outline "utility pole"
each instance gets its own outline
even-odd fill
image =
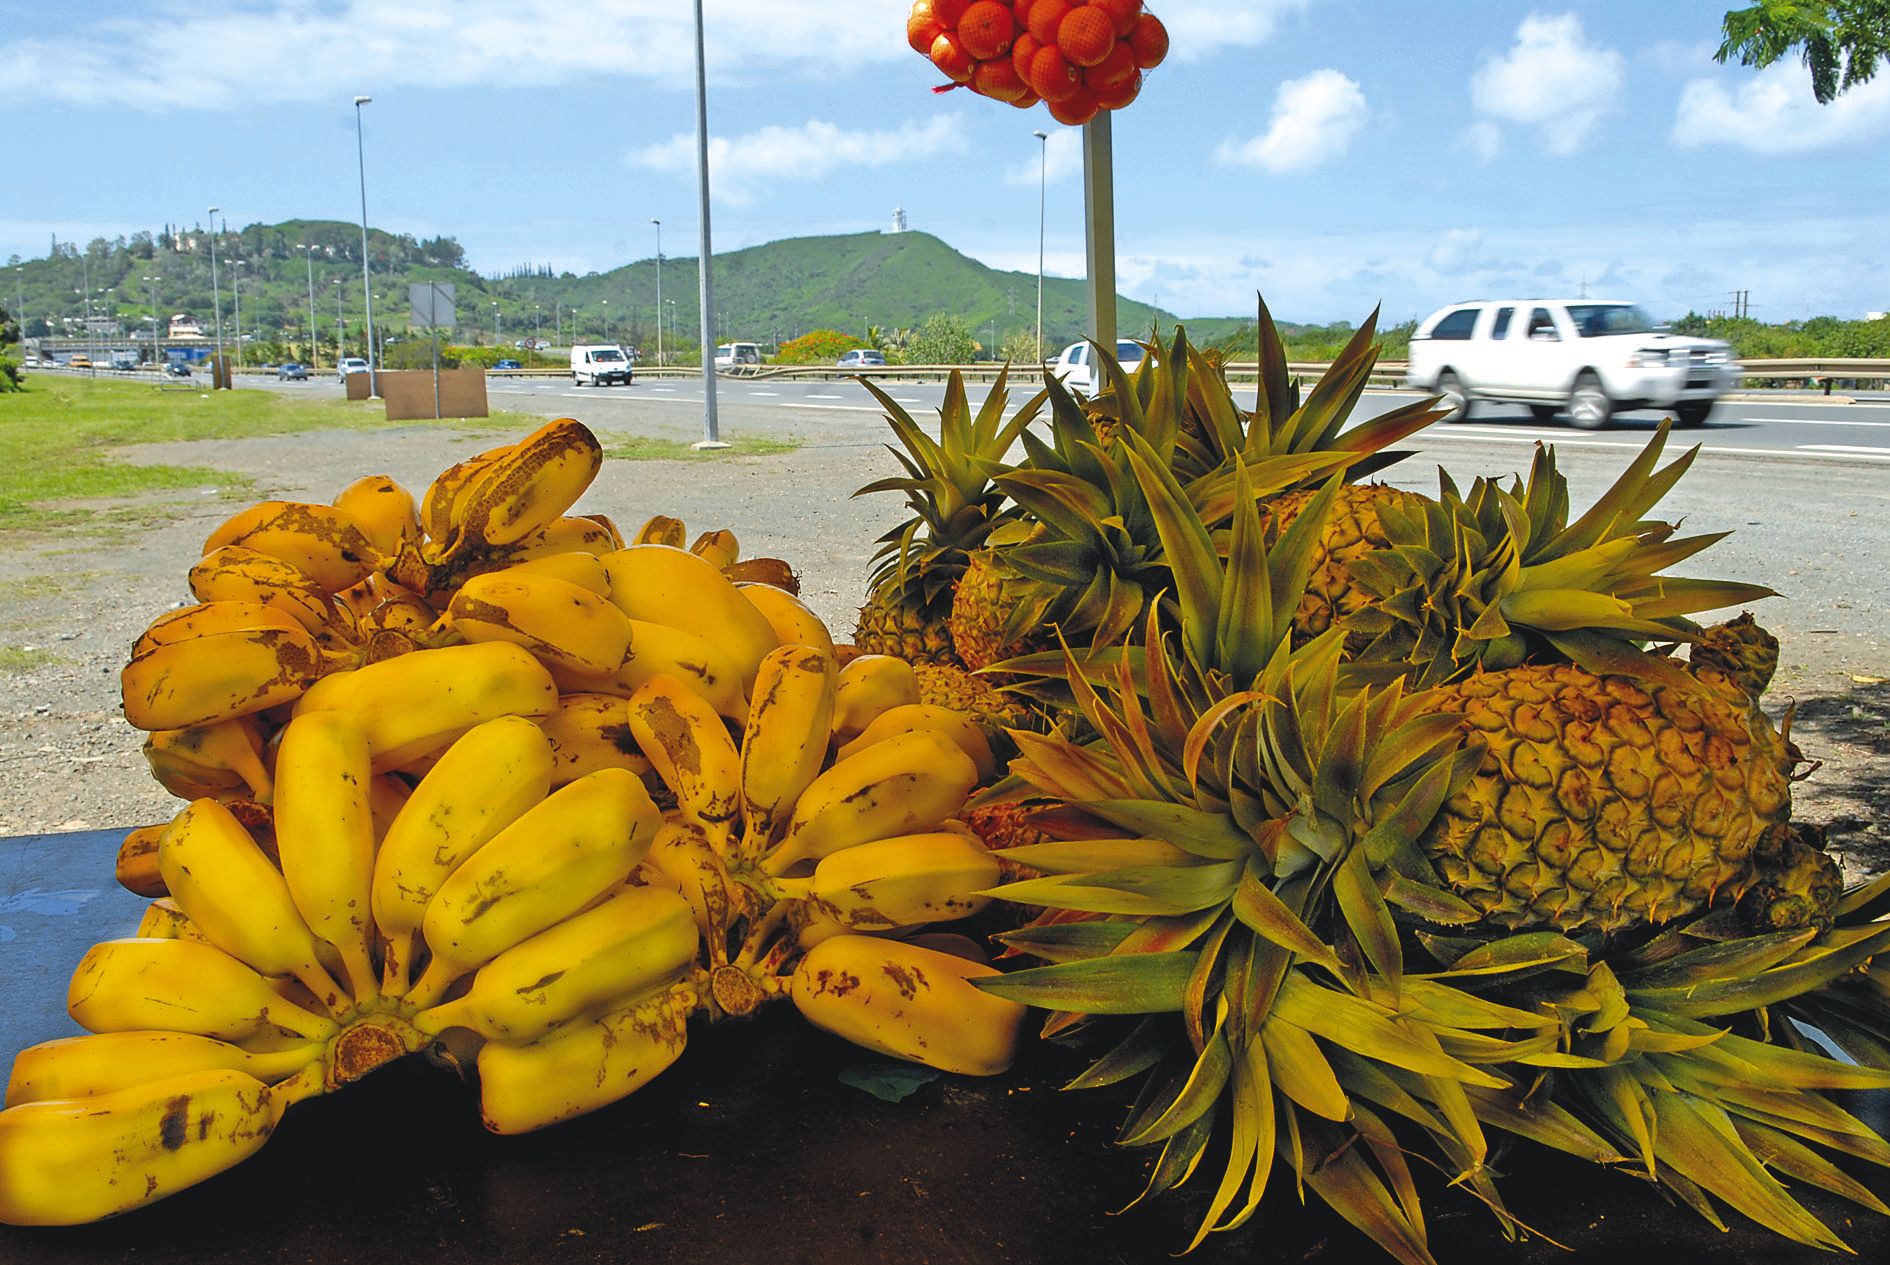
[[[1039,130],[1033,133],[1040,142],[1040,204],[1039,265],[1037,281],[1036,368],[1041,369],[1045,356],[1043,322],[1043,302],[1045,259],[1045,238],[1047,195],[1047,132]]]
[[[220,310],[220,286],[218,275],[216,218],[220,208],[213,206],[209,208],[210,222],[210,241],[213,278],[213,305],[216,355],[218,368],[212,372],[213,391],[220,373],[223,357]]]
[[[246,261],[240,259],[233,262],[233,283],[234,329],[236,344],[236,358],[239,368],[244,364],[243,345],[240,320],[240,291],[241,269],[246,265]]]
[[[661,220],[654,218],[650,221],[656,228],[656,280],[657,348],[657,363],[660,367],[664,362],[662,320],[663,305],[662,290],[662,270],[663,256],[661,242]]]
[[[354,99],[357,127],[357,149],[362,221],[362,262],[364,297],[367,329],[367,347],[369,366],[370,397],[379,397],[374,341],[374,330],[370,276],[368,220],[365,192],[364,141],[361,107],[372,102],[372,97],[357,95]]]
[[[311,368],[319,370],[316,326],[316,318],[312,271],[312,246],[303,243],[296,248],[304,252],[307,276],[307,288]]]
[[[695,33],[700,247],[699,253],[700,353],[704,398],[704,438],[695,446],[700,449],[716,449],[729,447],[719,437],[714,357],[713,330],[712,240],[710,208],[709,143],[706,103],[706,61],[703,12],[703,0],[694,0]]]
[[[341,361],[345,356],[345,327],[343,315],[341,281],[337,278],[332,281],[337,307],[337,367],[339,371]]]
[[[1112,139],[1111,113],[1104,110],[1083,126],[1086,242],[1089,295],[1089,336],[1111,356],[1116,352],[1117,330]]]
[[[159,344],[159,335],[158,331],[160,318],[158,303],[158,290],[159,278],[155,276],[145,276],[141,278],[150,287],[152,320],[152,362],[155,369],[162,359]]]

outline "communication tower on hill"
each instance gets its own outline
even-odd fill
[[[892,218],[891,233],[902,233],[908,230],[907,217],[903,207],[895,207]]]

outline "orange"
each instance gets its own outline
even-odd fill
[[[1057,121],[1069,126],[1080,126],[1092,120],[1100,107],[1093,93],[1086,89],[1080,89],[1063,101],[1048,101],[1048,110]]]
[[[1052,45],[1056,43],[1061,22],[1071,11],[1072,6],[1064,0],[1033,0],[1029,13],[1029,31],[1042,45]]]
[[[1036,53],[1042,46],[1034,36],[1025,31],[1016,38],[1010,54],[1013,65],[1022,81],[1028,84],[1030,76],[1030,66]]]
[[[1116,42],[1113,24],[1108,13],[1092,4],[1070,10],[1059,25],[1056,42],[1071,63],[1080,67],[1090,67],[1098,64],[1106,58]]]
[[[1024,94],[1011,103],[1019,109],[1029,109],[1040,103],[1041,98],[1033,92],[1026,91]]]
[[[1127,41],[1117,41],[1108,54],[1101,62],[1083,71],[1084,83],[1101,94],[1104,90],[1115,87],[1135,76],[1137,69],[1132,49]]]
[[[1013,10],[1009,6],[994,0],[978,0],[965,10],[957,26],[958,39],[967,53],[981,62],[1001,57],[1010,50],[1017,32]]]
[[[1125,38],[1131,34],[1143,9],[1143,0],[1089,0],[1090,6],[1100,9],[1109,14],[1118,38]]]
[[[909,44],[913,50],[922,54],[928,54],[934,41],[945,29],[935,15],[932,0],[916,0],[908,17],[907,30]]]
[[[955,83],[964,84],[970,80],[975,66],[974,60],[969,56],[950,32],[939,34],[930,50],[930,58],[936,67]]]
[[[1139,94],[1143,77],[1141,71],[1132,71],[1129,77],[1121,83],[1096,91],[1096,97],[1098,104],[1102,109],[1117,110],[1124,108],[1133,102]]]
[[[956,28],[964,12],[972,0],[934,0],[932,5],[934,14],[940,22],[948,31]]]
[[[1138,18],[1130,39],[1138,67],[1145,70],[1152,69],[1161,64],[1169,51],[1169,38],[1163,23],[1152,14],[1143,13]]]
[[[1020,30],[1028,30],[1028,16],[1034,0],[1014,0],[1013,7],[1017,24]]]
[[[973,91],[999,101],[1013,102],[1028,91],[1008,57],[979,62],[975,68],[969,85]]]
[[[1059,102],[1069,98],[1081,89],[1082,84],[1077,71],[1071,66],[1058,47],[1053,44],[1041,48],[1034,57],[1026,81],[1032,89],[1047,102]]]

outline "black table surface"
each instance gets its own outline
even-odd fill
[[[296,1106],[260,1155],[204,1185],[109,1223],[64,1230],[0,1229],[0,1265],[107,1261],[228,1263],[469,1262],[1062,1263],[1161,1262],[1185,1245],[1218,1177],[1211,1154],[1188,1189],[1116,1215],[1142,1188],[1153,1152],[1110,1145],[1129,1100],[1115,1092],[1059,1093],[1080,1064],[1069,1051],[1033,1045],[1010,1075],[984,1080],[943,1076],[895,1105],[837,1079],[872,1057],[811,1028],[784,1004],[745,1023],[699,1028],[680,1062],[631,1099],[581,1120],[521,1138],[495,1138],[481,1129],[471,1088],[421,1058],[393,1064],[343,1092]],[[1476,1201],[1423,1176],[1431,1249],[1440,1262],[1640,1262],[1662,1254],[1679,1263],[1832,1260],[1774,1237],[1731,1212],[1722,1233],[1636,1179],[1520,1147],[1499,1160],[1510,1211],[1544,1235],[1510,1243]],[[62,1008],[68,974],[91,942],[133,932],[143,905],[111,881],[118,831],[0,839],[0,1060],[37,1041],[77,1032]],[[1197,1262],[1390,1260],[1325,1208],[1300,1205],[1289,1174],[1277,1168],[1261,1212],[1244,1228],[1209,1238]],[[1890,1261],[1890,1220],[1801,1188],[1801,1198],[1867,1260]],[[1890,1183],[1862,1173],[1881,1193]]]

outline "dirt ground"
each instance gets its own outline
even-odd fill
[[[13,537],[0,544],[0,643],[17,661],[0,660],[0,715],[10,740],[0,749],[0,836],[145,824],[166,819],[178,806],[146,773],[137,735],[119,716],[117,674],[130,643],[155,614],[189,600],[182,580],[206,533],[238,505],[209,486],[192,495],[151,501],[142,524],[103,533]],[[1770,513],[1760,492],[1743,493],[1737,516],[1789,519],[1776,535],[1748,530],[1714,551],[1715,574],[1754,576],[1796,594],[1793,604],[1767,603],[1760,615],[1784,642],[1783,664],[1768,709],[1794,708],[1791,735],[1822,767],[1797,790],[1798,816],[1825,824],[1851,878],[1890,869],[1890,633],[1882,552],[1869,547],[1847,558],[1830,543],[1860,513],[1885,523],[1881,494],[1862,484],[1856,505],[1837,497]],[[627,532],[657,511],[685,518],[691,530],[734,527],[747,554],[786,556],[803,576],[804,597],[838,634],[849,634],[875,539],[902,516],[896,497],[851,498],[854,487],[893,471],[878,434],[862,428],[783,455],[699,461],[610,461],[578,509],[611,514]],[[444,466],[492,443],[491,435],[426,427],[139,447],[125,459],[218,468],[252,478],[253,494],[325,501],[360,474],[385,472],[417,492]],[[1704,464],[1687,481],[1703,505],[1726,503]],[[1402,485],[1435,488],[1434,468],[1416,461]]]

